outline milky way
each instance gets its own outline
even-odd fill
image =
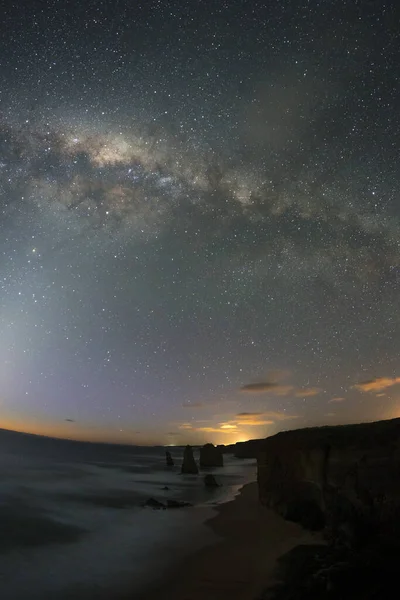
[[[316,1],[271,7],[237,1],[218,3],[147,2],[143,5],[120,2],[88,2],[80,8],[69,2],[33,2],[22,16],[12,4],[6,9],[0,51],[12,59],[0,65],[5,86],[0,97],[0,290],[0,387],[2,426],[63,436],[141,443],[179,443],[209,439],[220,442],[266,435],[286,427],[391,417],[399,414],[399,285],[400,281],[399,52],[390,8],[332,2],[322,10]]]

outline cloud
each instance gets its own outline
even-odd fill
[[[279,396],[284,396],[288,395],[293,391],[294,387],[291,385],[277,385],[274,390],[272,394]]]
[[[179,432],[168,432],[167,435],[172,436],[178,436],[183,435]]]
[[[241,418],[260,416],[266,413],[262,412],[241,412],[237,414],[237,417],[243,417]]]
[[[310,397],[318,395],[322,390],[320,389],[322,388],[315,387],[311,387],[309,388],[301,388],[296,391],[294,395],[297,397]]]
[[[243,386],[240,388],[242,392],[251,393],[259,393],[263,392],[270,391],[276,388],[278,384],[271,382],[258,382],[260,383],[255,383],[247,384]]]
[[[264,419],[260,419],[254,418],[256,419],[252,419],[238,420],[237,423],[238,425],[255,426],[270,425],[275,424],[273,420]]]
[[[227,423],[235,423],[238,425],[254,426],[269,425],[273,424],[277,421],[281,421],[295,419],[299,417],[293,415],[289,415],[284,412],[274,411],[265,411],[263,412],[243,412],[236,414],[234,419]]]
[[[263,382],[246,384],[240,388],[241,392],[253,394],[266,393],[270,393],[274,395],[287,395],[293,390],[293,386],[289,385],[282,385],[275,382],[267,381]]]
[[[239,425],[253,426],[268,425],[273,424],[274,421],[268,418],[267,413],[259,412],[242,412],[237,414],[234,421]]]
[[[192,402],[188,401],[183,403],[182,402],[182,407],[185,408],[201,408],[205,405],[203,403],[199,402]]]
[[[257,412],[242,412],[238,413],[228,420],[219,422],[216,426],[211,420],[210,425],[198,425],[208,421],[195,421],[192,423],[183,423],[178,425],[179,429],[195,432],[218,433],[229,433],[238,432],[241,426],[248,427],[256,427],[268,425],[272,425],[276,422],[280,422],[288,420],[297,419],[299,416],[286,414],[286,412],[272,411],[261,411]]]
[[[345,399],[344,397],[334,397],[328,401],[330,402],[328,403],[340,403],[346,400]]]
[[[231,433],[232,431],[232,429],[226,429],[214,427],[201,427],[199,428],[195,428],[196,431],[211,433]]]
[[[372,379],[361,382],[354,385],[352,387],[360,391],[365,391],[369,392],[372,391],[379,392],[395,385],[400,384],[400,377],[378,377],[373,379]]]
[[[244,385],[240,389],[241,392],[252,394],[259,394],[266,393],[278,396],[283,396],[292,395],[296,397],[309,397],[317,395],[322,391],[321,388],[315,387],[307,387],[297,388],[292,385],[283,385],[273,381],[263,381],[265,382],[252,383]]]

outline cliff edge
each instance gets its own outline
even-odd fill
[[[307,528],[316,530],[326,528],[335,539],[342,538],[349,544],[363,543],[376,533],[393,535],[394,531],[399,532],[400,514],[400,418],[386,421],[353,425],[319,427],[283,432],[264,440],[258,454],[258,476],[259,496],[261,503],[275,510],[287,519],[300,523]]]

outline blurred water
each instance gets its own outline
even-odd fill
[[[202,524],[213,514],[213,505],[230,500],[244,483],[255,479],[255,461],[241,461],[225,455],[225,466],[211,470],[222,485],[219,489],[205,489],[202,476],[180,475],[182,449],[169,448],[175,461],[175,468],[165,466],[165,448],[143,448],[77,444],[70,442],[49,442],[26,436],[19,439],[0,432],[0,598],[7,600],[20,600],[40,598],[89,598],[112,589],[115,594],[126,589],[138,590],[189,551],[215,541],[214,534]],[[149,497],[184,500],[195,504],[193,508],[159,511],[141,508],[141,504]]]

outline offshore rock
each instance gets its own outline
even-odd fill
[[[193,506],[191,503],[177,500],[167,500],[166,504],[157,500],[153,498],[149,498],[142,506],[145,507],[151,508],[154,510],[160,510],[160,509],[164,510],[168,509],[181,508]]]
[[[219,487],[219,485],[216,480],[215,477],[211,474],[207,474],[204,478],[204,483],[206,487]]]
[[[193,451],[191,446],[187,445],[184,450],[183,463],[182,461],[181,473],[186,474],[198,474],[198,468],[193,455]]]
[[[177,508],[181,508],[194,506],[191,503],[182,501],[172,500],[167,500],[167,507],[168,509]]]
[[[171,453],[168,451],[165,452],[166,456],[166,462],[167,466],[174,466],[174,462],[172,458]]]
[[[143,505],[145,507],[153,508],[155,510],[165,509],[166,507],[163,503],[153,498],[149,498]]]
[[[215,447],[212,443],[208,443],[200,448],[200,468],[219,467],[223,467],[223,455],[221,450],[219,447]]]

